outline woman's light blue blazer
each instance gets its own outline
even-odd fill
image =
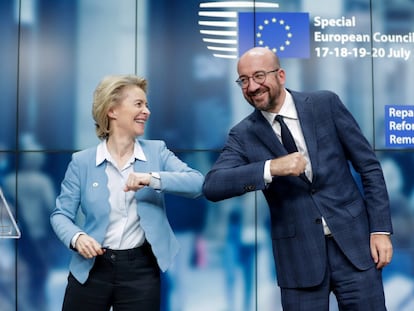
[[[140,224],[145,232],[145,237],[150,244],[159,266],[162,271],[166,271],[178,251],[179,246],[167,218],[164,202],[164,192],[192,198],[200,197],[204,178],[201,173],[191,168],[168,149],[163,141],[138,139],[140,144],[147,159],[146,161],[137,160],[134,164],[134,172],[159,172],[161,180],[161,190],[155,190],[150,187],[146,187],[136,192],[137,210],[140,220]],[[85,150],[74,153],[66,171],[64,179],[61,185],[61,192],[56,201],[56,206],[51,215],[51,224],[58,237],[67,247],[72,249],[71,240],[77,232],[82,231],[87,233],[102,245],[109,222],[110,205],[106,170],[107,161],[96,165],[96,146]],[[81,283],[85,282],[94,263],[94,259],[86,259],[74,250],[69,268],[74,277]],[[81,217],[82,221],[78,221]]]

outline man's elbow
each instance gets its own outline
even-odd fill
[[[219,200],[216,194],[216,191],[212,190],[206,183],[204,183],[202,188],[202,192],[205,198],[210,201],[215,202],[219,201]]]
[[[228,199],[238,195],[238,194],[231,193],[228,188],[226,191],[222,186],[224,185],[218,186],[221,184],[216,182],[208,181],[209,182],[204,182],[202,190],[204,197],[208,200],[214,202],[216,202]]]
[[[202,191],[205,198],[210,201],[215,202],[217,202],[224,199],[224,198],[221,193],[220,188],[218,188],[218,183],[213,181],[209,178],[207,177],[204,182],[202,187]]]

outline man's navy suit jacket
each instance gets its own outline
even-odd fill
[[[321,218],[323,216],[339,246],[355,267],[362,270],[373,267],[374,263],[370,253],[369,240],[370,232],[392,232],[388,196],[381,167],[369,143],[363,135],[357,123],[336,94],[328,91],[305,93],[289,91],[293,97],[311,161],[313,176],[312,181],[307,180],[305,176],[275,176],[270,184],[265,184],[263,173],[265,161],[282,156],[287,154],[271,127],[260,111],[256,110],[231,129],[228,139],[220,156],[206,177],[202,191],[209,200],[216,201],[240,195],[251,191],[262,190],[269,206],[271,218],[271,233],[278,283],[280,287],[293,288],[316,286],[321,283],[326,269],[326,253],[325,240]],[[362,188],[357,182],[349,164],[351,164],[360,177]]]

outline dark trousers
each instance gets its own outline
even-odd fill
[[[318,286],[310,288],[287,289],[281,288],[283,311],[329,311],[329,297],[331,290],[335,295],[338,302],[339,311],[386,311],[382,279],[382,271],[377,269],[374,264],[370,269],[362,271],[356,269],[346,257],[335,242],[333,238],[326,238],[327,252],[327,269],[323,283]]]
[[[68,283],[65,294],[62,311],[108,311],[112,305],[113,311],[160,311],[160,272],[155,258],[148,244],[143,244],[145,245],[135,249],[128,250],[114,251],[108,249],[105,254],[96,258],[95,263],[85,284],[80,284],[71,273],[68,277]]]

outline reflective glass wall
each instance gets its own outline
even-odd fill
[[[386,139],[386,106],[413,106],[413,27],[414,3],[410,0],[388,1],[352,0],[318,0],[242,1],[243,6],[236,6],[236,2],[181,0],[2,0],[0,4],[0,125],[0,184],[21,231],[20,239],[0,239],[0,311],[60,310],[65,285],[70,252],[56,238],[49,225],[49,215],[72,152],[97,144],[91,113],[92,92],[104,74],[133,73],[149,78],[148,98],[152,114],[146,132],[146,138],[165,140],[169,148],[184,160],[206,174],[225,142],[228,129],[252,111],[235,83],[237,57],[243,48],[261,44],[256,37],[260,25],[267,29],[266,18],[297,16],[289,22],[294,36],[282,42],[281,61],[287,73],[287,87],[296,90],[329,89],[338,93],[357,120],[382,162],[390,194],[395,232],[393,239],[395,250],[394,261],[383,271],[389,311],[414,310],[413,240],[414,205],[414,176],[411,171],[414,161],[411,145],[388,145]],[[241,197],[212,204],[203,198],[192,200],[168,196],[167,207],[170,220],[181,244],[181,250],[173,268],[163,276],[163,311],[210,311],[281,311],[272,255],[268,208],[261,193],[251,193]],[[391,34],[408,34],[405,41],[395,42]],[[333,297],[331,310],[337,310]],[[282,37],[290,34],[284,27]],[[302,39],[295,42],[295,35]]]

